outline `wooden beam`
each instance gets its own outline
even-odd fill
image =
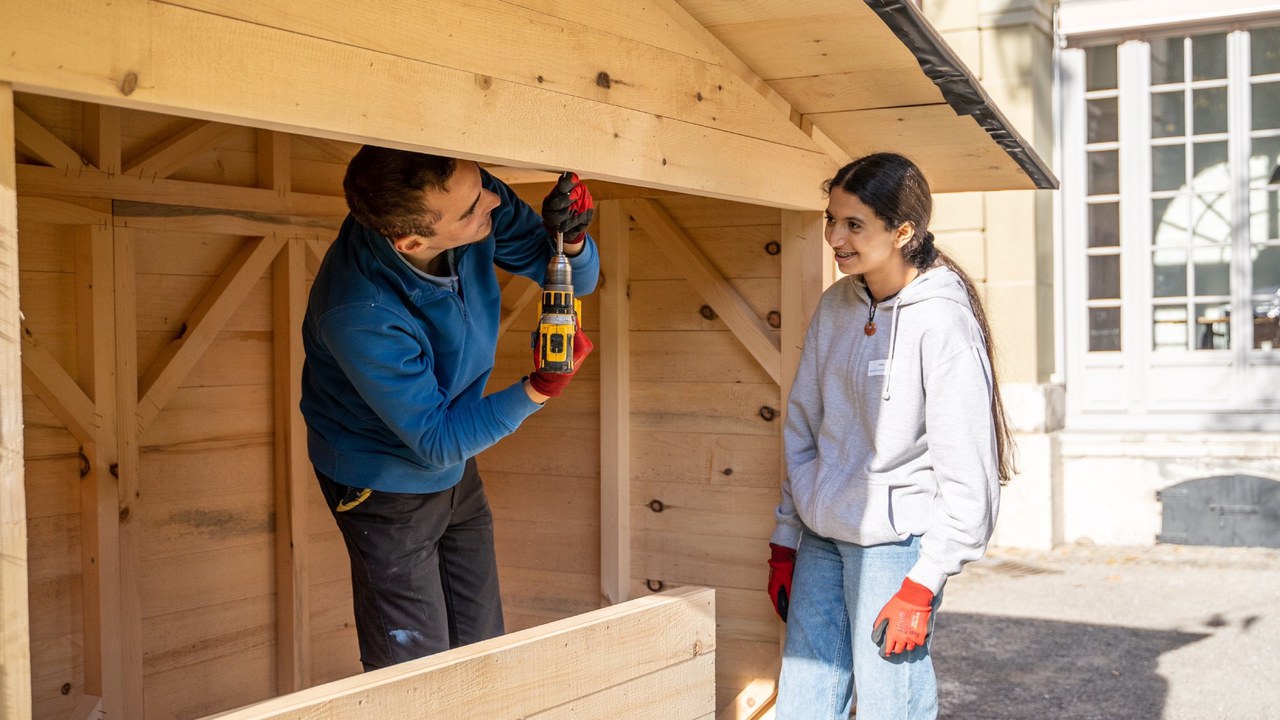
[[[528,167],[571,167],[597,178],[793,209],[821,208],[821,182],[833,175],[838,165],[808,137],[729,72],[620,36],[605,36],[560,18],[537,19],[501,3],[448,3],[449,11],[465,23],[443,43],[392,43],[387,28],[417,40],[438,23],[389,0],[361,6],[340,3],[200,4],[201,10],[142,0],[118,0],[109,4],[17,5],[0,28],[0,46],[13,49],[0,62],[0,80],[12,80],[33,92],[357,143],[370,143]],[[475,40],[498,36],[524,38],[499,61]],[[365,112],[384,105],[386,97],[397,97],[396,112]],[[581,52],[559,54],[548,49],[570,46]],[[263,63],[267,57],[289,57],[289,63]],[[519,58],[522,71],[501,70]],[[561,63],[571,63],[572,75],[561,75]],[[665,69],[657,78],[646,74],[657,66]],[[264,21],[255,19],[262,13],[281,19]]]
[[[21,195],[18,201],[18,215],[26,220],[47,223],[77,225],[97,225],[105,228],[111,225],[111,204],[109,200],[82,200],[78,202],[49,197],[36,197]]]
[[[104,647],[104,667],[108,661],[121,686],[119,705],[111,706],[104,694],[104,709],[110,717],[144,717],[144,678],[142,654],[142,613],[140,565],[138,556],[139,534],[133,516],[134,506],[139,497],[140,458],[138,412],[136,249],[132,230],[113,227],[113,273],[115,280],[114,309],[116,388],[116,465],[111,474],[117,481],[116,513],[118,529],[114,550],[116,554],[119,604],[118,615],[110,619],[116,624],[120,644]],[[104,553],[111,551],[111,547],[103,547]]]
[[[257,142],[258,178],[260,187],[274,190],[283,195],[291,190],[291,136],[287,134],[268,130],[260,130],[256,132]]]
[[[306,493],[315,485],[306,448],[306,429],[299,410],[303,350],[300,332],[306,305],[305,240],[291,239],[273,262],[273,323],[275,442],[275,539],[277,642],[277,689],[280,694],[295,692],[311,685],[310,621],[307,513]]]
[[[672,119],[800,147],[812,148],[812,142],[720,65],[632,37],[633,27],[625,23],[626,11],[617,11],[617,21],[608,28],[584,26],[583,20],[591,5],[617,7],[615,2],[578,2],[582,12],[542,1],[535,8],[503,0],[432,0],[431,17],[434,27],[449,27],[451,32],[434,34],[432,43],[421,43],[421,14],[392,0],[371,0],[358,12],[339,0],[314,0],[303,13],[294,0],[261,0],[251,6],[227,0],[172,0],[173,4],[259,26],[282,29],[398,55],[416,61],[449,68],[466,68],[470,73],[531,88],[550,86],[562,94],[609,99],[616,106],[659,112]],[[505,27],[510,29],[501,58],[476,46]],[[547,43],[562,43],[575,48],[575,53],[546,53]],[[650,10],[643,14],[665,17]],[[608,79],[598,77],[603,69]]]
[[[575,718],[660,717],[671,720],[689,720],[714,717],[715,591],[698,587],[684,587],[494,638],[410,662],[355,676],[216,716],[220,720],[299,720],[306,718],[357,720],[409,717],[476,717]]]
[[[631,580],[630,435],[630,345],[629,262],[630,218],[623,201],[610,200],[600,203],[602,278],[600,290],[600,334],[598,342],[601,367],[600,376],[600,507],[601,567],[600,576],[602,600],[606,605],[627,601]]]
[[[318,270],[321,264],[329,246],[332,244],[331,239],[325,240],[313,239],[309,239],[306,244],[306,266],[309,277],[313,277]]]
[[[16,142],[42,160],[60,171],[77,171],[85,164],[78,152],[74,150],[20,109],[14,107],[14,118]]]
[[[527,306],[540,295],[540,287],[535,283],[527,278],[514,274],[503,287],[501,292],[500,309],[500,322],[498,332],[499,337],[506,333],[513,325]],[[530,328],[532,332],[533,327],[531,322]]]
[[[232,210],[215,210],[202,208],[119,201],[113,203],[115,224],[125,227],[173,233],[187,232],[250,236],[277,236],[327,242],[335,236],[341,223],[341,217],[312,217],[280,215]]]
[[[25,164],[18,166],[18,189],[23,195],[83,198],[112,198],[118,200],[219,209],[232,208],[247,212],[259,212],[283,215],[342,217],[348,212],[343,197],[289,192],[282,194],[269,189],[227,186],[177,180],[161,180],[141,179],[135,175],[112,175],[86,167],[78,176],[70,177],[58,169]]]
[[[218,279],[203,296],[188,318],[184,335],[173,341],[156,357],[140,380],[137,424],[140,432],[149,427],[232,314],[260,279],[286,241],[285,237],[274,236],[253,239],[245,243]]]
[[[13,91],[8,83],[0,82],[0,717],[27,720],[32,716],[32,698],[29,620],[26,506],[24,480],[21,337],[19,299],[16,181],[13,149],[15,145]]]
[[[121,153],[121,112],[119,108],[95,103],[84,104],[82,120],[82,132],[84,139],[84,156],[95,168],[109,175],[119,174],[122,166]]]
[[[237,129],[236,125],[208,122],[195,122],[163,141],[127,163],[123,171],[123,175],[135,175],[142,179],[151,180],[163,179],[185,166],[193,158],[213,148],[228,135]]]
[[[544,170],[531,169],[491,165],[486,164],[485,169],[508,185],[555,183],[558,178],[558,174]]]
[[[671,260],[674,266],[683,269],[690,282],[775,382],[780,382],[780,366],[779,345],[767,324],[755,314],[747,303],[732,287],[656,200],[638,199],[629,202],[628,208],[646,234]]]
[[[124,667],[113,659],[123,643],[120,554],[120,488],[113,466],[118,467],[118,426],[116,358],[115,271],[113,228],[108,224],[94,223],[76,238],[76,286],[77,290],[78,384],[94,397],[94,412],[102,421],[96,440],[81,447],[87,465],[80,485],[81,556],[82,560],[83,655],[86,698],[96,697],[95,707],[120,708],[124,706]]]
[[[22,366],[27,372],[25,379],[26,383],[64,425],[82,444],[96,441],[102,418],[97,416],[94,404],[76,382],[58,362],[41,344],[31,329],[22,324]]]

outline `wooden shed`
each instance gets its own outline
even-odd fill
[[[339,2],[328,0],[0,0],[0,150],[0,223],[0,718],[195,718],[306,690],[238,717],[273,717],[329,702],[326,717],[399,717],[424,696],[451,698],[449,717],[748,717],[767,706],[778,664],[780,627],[762,590],[779,480],[782,409],[808,316],[832,272],[821,235],[822,182],[853,155],[894,148],[918,160],[938,192],[1052,187],[1054,177],[908,0],[450,0]],[[315,487],[298,406],[301,348],[298,332],[310,278],[345,213],[339,181],[360,142],[448,154],[483,162],[536,206],[557,169],[578,170],[596,195],[604,280],[585,305],[585,325],[599,348],[569,392],[479,459],[494,511],[508,636],[370,675],[359,675],[345,549]],[[503,334],[493,383],[500,388],[526,372],[535,286],[505,277]]]

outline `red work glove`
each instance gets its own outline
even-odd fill
[[[770,569],[768,584],[768,594],[779,617],[786,623],[787,620],[796,553],[795,549],[770,543],[771,557],[768,562]]]
[[[923,644],[928,637],[933,597],[931,590],[905,577],[899,590],[882,609],[873,626],[872,639],[880,647],[881,655],[886,659],[897,653],[912,650]]]
[[[586,230],[592,220],[594,203],[589,191],[575,173],[564,172],[559,177],[556,185],[543,201],[542,214],[544,224],[553,242],[557,232],[563,232],[565,245],[572,245],[582,241]]]
[[[583,331],[580,324],[576,326],[573,344],[573,372],[560,374],[535,371],[529,375],[529,381],[532,388],[539,393],[551,398],[559,397],[572,378],[581,367],[582,362],[593,351],[593,344]],[[539,343],[534,342],[534,367],[541,367]]]

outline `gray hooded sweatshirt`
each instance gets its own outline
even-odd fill
[[[876,310],[876,334],[863,334],[871,304],[862,277],[849,276],[833,284],[823,295],[807,333],[800,364],[790,396],[784,436],[787,470],[772,543],[795,548],[805,528],[820,536],[865,546],[894,542],[920,535],[920,557],[907,576],[937,594],[948,577],[982,555],[994,527],[999,499],[995,430],[991,407],[992,376],[981,333],[959,276],[944,266],[924,272]]]

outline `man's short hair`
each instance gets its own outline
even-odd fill
[[[411,235],[430,237],[434,234],[433,224],[439,219],[438,214],[430,211],[424,203],[425,191],[448,191],[447,183],[457,167],[457,159],[439,156],[365,145],[356,154],[349,163],[343,182],[345,198],[351,213],[359,223],[389,238]]]

